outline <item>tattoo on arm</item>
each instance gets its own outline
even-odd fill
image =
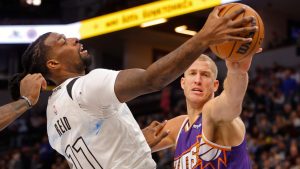
[[[20,100],[10,103],[0,107],[0,131],[4,129],[6,127],[21,115],[29,109],[29,107],[26,101],[27,100],[21,99]]]

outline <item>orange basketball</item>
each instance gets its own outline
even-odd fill
[[[224,9],[220,12],[219,16],[224,16],[230,14],[239,9],[244,6],[245,10],[246,11],[236,18],[234,19],[240,19],[245,16],[252,16],[254,17],[254,21],[250,23],[249,22],[249,26],[253,25],[254,26],[258,26],[258,30],[256,32],[252,32],[246,33],[244,37],[252,37],[252,41],[248,43],[235,41],[226,42],[221,44],[213,45],[210,46],[210,48],[214,54],[223,59],[225,59],[231,61],[238,61],[248,56],[255,54],[255,53],[260,47],[262,42],[264,38],[264,26],[261,18],[257,13],[257,12],[250,7],[246,5],[238,3],[229,3],[231,4],[226,4]]]

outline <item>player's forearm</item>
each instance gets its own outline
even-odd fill
[[[228,71],[227,76],[224,82],[224,97],[226,97],[226,104],[232,108],[240,109],[242,105],[245,94],[247,89],[248,83],[248,73],[246,72],[241,73],[237,72],[232,72]],[[236,113],[239,113],[238,115],[240,114],[241,113],[237,111]],[[233,115],[236,116],[237,116],[237,115]]]
[[[0,108],[0,131],[4,129],[6,127],[12,122],[25,112],[25,111],[29,109],[28,104],[25,99],[20,99],[20,100],[7,104],[1,107]]]
[[[207,49],[208,45],[208,41],[203,37],[201,33],[197,33],[194,37],[190,39],[178,48],[164,57],[160,59],[156,62],[150,66],[149,66],[145,72],[146,77],[146,81],[150,83],[156,91],[166,86],[180,76],[195,60],[202,53]]]

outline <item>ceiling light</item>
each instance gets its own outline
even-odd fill
[[[154,20],[147,22],[143,23],[140,25],[142,28],[151,26],[164,23],[168,21],[166,20],[168,19],[162,18]]]
[[[186,25],[183,25],[175,28],[175,32],[179,33],[193,36],[194,35],[197,33],[196,31],[188,30]]]
[[[28,5],[39,6],[41,5],[42,0],[26,0],[26,4]]]
[[[26,0],[26,2],[28,5],[32,5],[32,0]]]
[[[41,0],[33,0],[32,3],[33,1],[32,5],[36,6],[40,6],[41,4]]]

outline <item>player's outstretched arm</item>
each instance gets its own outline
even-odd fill
[[[223,8],[221,5],[212,11],[202,29],[194,36],[175,50],[170,53],[149,66],[146,70],[140,69],[134,69],[124,70],[119,73],[115,85],[115,92],[120,102],[126,102],[140,95],[160,90],[181,75],[195,59],[207,49],[209,45],[235,40],[249,42],[253,39],[241,37],[241,34],[245,34],[247,32],[256,31],[257,27],[246,27],[245,25],[254,19],[251,17],[246,17],[233,21],[233,19],[244,12],[243,7],[232,14],[227,16],[219,17],[219,13]]]
[[[0,131],[4,129],[6,127],[12,122],[29,109],[37,103],[40,93],[41,88],[46,90],[46,82],[42,75],[40,74],[35,74],[31,75],[29,74],[23,78],[20,84],[20,93],[22,97],[18,100],[0,107]]]
[[[214,119],[214,121],[231,121],[240,116],[242,109],[242,105],[245,94],[247,89],[248,83],[248,71],[251,65],[252,60],[253,56],[250,56],[238,62],[234,62],[226,61],[226,65],[228,70],[226,78],[224,82],[224,89],[222,93],[217,97],[210,102],[211,106],[210,105],[211,111],[211,119]],[[258,52],[261,52],[261,47]]]

